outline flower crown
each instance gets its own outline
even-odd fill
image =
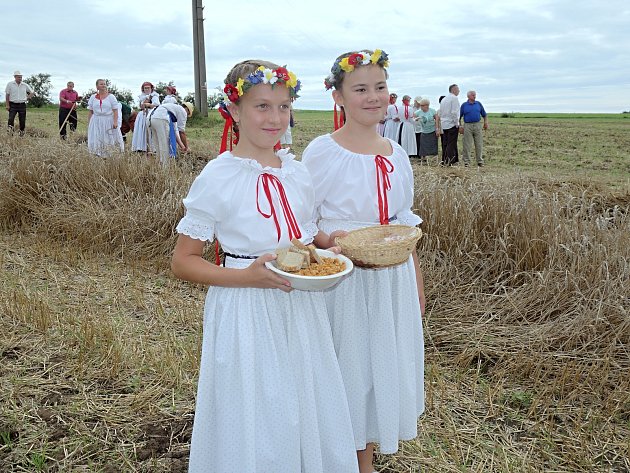
[[[336,84],[343,72],[350,72],[354,71],[356,65],[361,65],[378,64],[385,68],[389,67],[388,55],[383,51],[377,48],[372,54],[367,51],[354,52],[338,58],[331,69],[331,73],[324,79],[324,83],[326,90],[332,89]]]
[[[294,99],[299,97],[298,93],[301,87],[301,83],[293,72],[287,70],[286,67],[279,67],[272,70],[260,65],[260,67],[243,79],[239,78],[236,84],[226,84],[224,88],[224,98],[233,103],[237,102],[239,98],[253,86],[259,84],[269,84],[273,87],[276,84],[283,84],[289,89],[291,98]]]

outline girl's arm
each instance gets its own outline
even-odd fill
[[[118,110],[119,109],[115,108],[113,110],[113,127],[114,129],[118,127]]]
[[[88,120],[87,118],[88,125],[92,117],[93,113],[93,111],[92,110],[88,110]]]
[[[332,251],[336,251],[333,249],[339,249],[335,242],[335,238],[339,236],[345,236],[348,232],[341,230],[337,230],[333,231],[330,235],[320,230],[314,238],[313,242],[317,248],[324,249],[332,249]]]
[[[235,287],[277,288],[287,292],[291,290],[289,282],[265,267],[265,262],[275,260],[275,255],[267,254],[259,257],[247,268],[242,269],[219,267],[202,258],[205,242],[194,239],[186,235],[179,234],[172,258],[171,269],[178,278],[195,283],[214,286]]]
[[[426,300],[425,296],[424,287],[423,276],[419,264],[418,257],[416,251],[413,251],[412,256],[414,264],[416,276],[416,280],[418,291],[421,310],[423,316],[425,312]]]

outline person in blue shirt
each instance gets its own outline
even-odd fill
[[[488,121],[487,114],[482,104],[476,100],[476,92],[473,90],[467,92],[467,101],[463,103],[460,108],[460,123],[459,132],[463,135],[463,160],[466,167],[470,164],[471,149],[474,143],[477,164],[479,168],[484,165],[483,154],[483,134],[482,130],[488,129]],[[483,126],[481,121],[483,118]]]

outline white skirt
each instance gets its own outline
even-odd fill
[[[417,419],[425,411],[424,387],[424,346],[422,322],[413,261],[411,257],[406,263],[394,267],[375,270],[356,267],[348,277],[335,287],[325,292],[335,347],[346,391],[354,433],[356,450],[366,449],[366,443],[377,442],[381,453],[393,453],[398,451],[398,440],[409,440],[417,436]],[[368,225],[336,220],[320,220],[319,225],[323,231],[328,233],[338,229],[351,230]]]
[[[398,131],[400,126],[400,122],[396,122],[391,119],[387,119],[385,123],[383,132],[383,136],[392,140],[396,142],[398,141]]]
[[[147,119],[144,113],[141,110],[136,116],[132,138],[132,151],[147,151]],[[155,151],[155,148],[152,143],[150,133],[149,136],[149,151]]]
[[[124,144],[121,132],[119,127],[113,129],[113,114],[109,115],[101,115],[93,114],[89,122],[88,129],[88,149],[90,153],[100,156],[109,156],[114,152],[124,152]]]
[[[261,473],[276,472],[299,473],[346,472],[359,473],[346,396],[334,350],[323,293],[296,291],[289,293],[271,289],[210,287],[206,299],[204,319],[202,353],[190,457],[189,471],[196,473]],[[228,258],[228,266],[242,266],[245,262]]]
[[[400,145],[406,152],[409,156],[413,155],[417,155],[417,145],[415,132],[415,128],[413,124],[408,122],[402,122],[399,129],[399,136],[397,140]]]

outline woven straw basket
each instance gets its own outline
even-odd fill
[[[406,262],[422,235],[420,228],[403,225],[380,225],[351,231],[345,237],[336,237],[336,242],[341,248],[341,253],[351,259],[356,266],[368,268],[380,268],[393,266]]]

